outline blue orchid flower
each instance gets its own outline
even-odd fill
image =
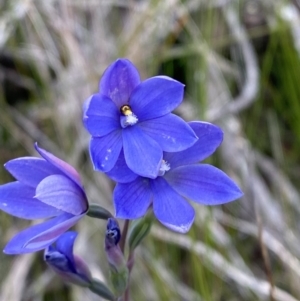
[[[189,124],[196,134],[199,139],[193,146],[186,150],[178,152],[164,152],[159,171],[154,179],[138,176],[132,173],[125,164],[124,159],[120,158],[115,168],[106,174],[118,182],[114,190],[113,196],[115,209],[117,218],[130,219],[136,219],[142,217],[147,211],[152,204],[154,214],[161,223],[172,230],[183,233],[187,232],[190,228],[194,220],[195,213],[193,207],[188,203],[186,199],[191,200],[197,203],[207,205],[217,205],[226,203],[237,199],[243,195],[238,186],[223,172],[214,166],[207,164],[198,164],[198,162],[203,160],[212,154],[220,144],[223,138],[223,132],[219,127],[205,122],[190,122]]]
[[[95,170],[106,172],[110,171],[115,165],[120,155],[125,158],[125,162],[132,171],[139,175],[151,178],[155,178],[158,172],[164,151],[175,152],[186,149],[194,144],[197,140],[196,135],[186,122],[179,117],[171,113],[181,102],[183,98],[184,85],[166,76],[156,76],[141,82],[139,74],[134,65],[128,59],[118,59],[106,69],[100,82],[100,92],[93,95],[85,102],[84,107],[83,121],[86,128],[92,136],[90,144],[90,154]]]
[[[60,236],[57,240],[55,246],[51,245],[46,248],[44,252],[44,260],[64,281],[73,283],[82,286],[90,286],[92,281],[91,273],[88,267],[84,261],[79,257],[73,254],[73,249],[74,243],[78,233],[73,231],[68,231]]]
[[[31,220],[53,218],[41,223],[28,228],[22,231],[12,238],[5,248],[3,253],[10,254],[17,254],[33,252],[44,249],[56,240],[60,235],[66,231],[81,219],[86,213],[88,209],[88,201],[79,175],[73,167],[35,144],[36,149],[43,158],[28,157],[17,158],[6,163],[5,167],[17,181],[5,184],[0,186],[0,209],[11,215],[21,218]]]

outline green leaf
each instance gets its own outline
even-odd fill
[[[127,267],[125,265],[122,269],[118,270],[117,270],[113,268],[110,269],[110,280],[115,292],[118,297],[122,295],[125,291],[128,285],[129,276],[129,272]]]
[[[137,220],[136,220],[132,223],[130,228],[129,231],[129,247],[131,251],[135,249],[147,235],[150,231],[153,219],[152,216],[149,215],[141,219]]]
[[[106,220],[111,217],[113,217],[113,216],[108,210],[104,208],[99,205],[95,204],[91,204],[89,205],[89,209],[87,213],[87,214],[89,217],[101,219]]]

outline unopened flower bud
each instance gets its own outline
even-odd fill
[[[121,234],[120,229],[118,223],[115,219],[111,218],[109,218],[107,223],[107,227],[105,237],[105,250],[108,261],[111,267],[112,268],[117,271],[121,269],[126,265],[124,257],[122,252],[118,244],[121,238]]]
[[[85,262],[79,257],[73,254],[73,248],[74,242],[77,236],[77,232],[69,231],[60,236],[56,242],[55,246],[50,246],[45,249],[44,255],[44,259],[47,264],[64,280],[81,286],[89,286],[91,283],[92,277],[89,269]]]
[[[113,218],[109,218],[107,224],[107,228],[105,238],[105,250],[106,254],[110,267],[110,279],[115,291],[118,296],[122,295],[126,288],[128,284],[128,270],[124,256],[120,248],[119,244],[118,244],[121,238],[121,234],[119,226],[117,221]]]

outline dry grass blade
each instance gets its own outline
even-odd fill
[[[0,292],[1,292],[0,297],[0,301],[7,301],[9,300],[20,301],[23,299],[24,291],[26,288],[27,283],[26,282],[29,271],[33,263],[34,254],[28,255],[16,258],[5,280],[2,284]]]
[[[282,263],[291,271],[300,279],[300,263],[299,259],[290,252],[283,244],[270,233],[264,229],[262,233],[262,240],[268,249],[278,256]],[[238,230],[243,233],[253,236],[257,238],[258,236],[258,226],[252,223],[235,218],[215,209],[214,215],[220,223],[234,228]]]
[[[212,267],[213,272],[218,273],[219,276],[223,275],[232,280],[238,285],[251,289],[257,296],[263,300],[269,300],[271,285],[265,280],[256,278],[241,271],[225,259],[220,253],[199,241],[194,241],[189,237],[170,232],[159,227],[153,227],[151,233],[156,238],[168,243],[174,244],[191,252],[193,252],[202,257],[203,263],[209,267]],[[296,301],[298,300],[287,292],[275,286],[274,289],[274,296],[277,301]]]
[[[143,257],[146,258],[148,264],[147,265],[156,271],[157,275],[159,275],[160,278],[162,282],[170,288],[177,294],[179,295],[181,299],[188,301],[199,301],[203,300],[199,295],[198,293],[197,293],[186,285],[178,280],[174,274],[167,268],[165,264],[161,259],[157,259],[153,256],[146,250],[145,249],[141,252],[143,253]]]
[[[258,64],[255,52],[253,46],[250,42],[247,36],[246,30],[239,20],[238,13],[234,6],[238,6],[238,2],[234,2],[224,6],[223,9],[224,15],[230,29],[230,31],[233,35],[235,39],[243,57],[243,61],[245,66],[245,70],[240,70],[240,74],[245,74],[244,82],[239,95],[231,102],[224,107],[219,109],[215,112],[211,112],[210,119],[214,120],[218,120],[228,114],[233,113],[237,113],[241,111],[250,106],[255,99],[257,95],[258,91],[258,83],[259,75]]]

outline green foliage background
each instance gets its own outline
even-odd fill
[[[209,301],[268,300],[291,301],[300,300],[300,237],[299,233],[300,201],[299,181],[300,171],[300,8],[299,0],[253,0],[243,1],[207,0],[120,0],[50,0],[0,0],[0,166],[14,157],[36,155],[32,144],[38,140],[39,145],[67,161],[80,171],[90,200],[112,210],[111,195],[113,184],[101,174],[93,171],[89,158],[88,149],[89,136],[82,126],[81,107],[84,100],[97,89],[98,81],[106,67],[118,57],[127,57],[137,65],[143,79],[159,74],[172,76],[186,85],[185,101],[175,112],[187,120],[200,119],[219,124],[225,132],[223,146],[208,160],[230,175],[243,189],[245,196],[236,202],[212,208],[196,205],[196,222],[187,236],[170,232],[156,223],[136,253],[136,264],[133,270],[131,284],[131,300],[202,300]],[[40,253],[12,257],[0,253],[0,301],[100,300],[97,296],[84,289],[65,285],[45,266]],[[85,217],[76,227],[80,234],[76,244],[76,253],[86,259],[95,278],[106,281],[108,269],[103,250],[105,223]],[[0,211],[0,249],[16,233],[29,225],[29,221],[19,220]],[[13,179],[0,167],[0,184],[5,183]]]

